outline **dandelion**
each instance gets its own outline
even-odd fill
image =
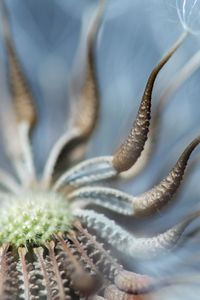
[[[74,157],[79,158],[96,125],[99,106],[99,94],[94,61],[93,49],[101,23],[104,1],[100,1],[100,5],[95,13],[86,35],[81,41],[79,52],[86,76],[73,77],[71,99],[76,105],[76,111],[73,110],[71,126],[67,132],[59,138],[52,149],[45,166],[41,179],[36,172],[30,142],[31,134],[36,124],[37,117],[30,89],[16,53],[10,29],[6,7],[3,1],[4,15],[3,22],[5,47],[7,52],[8,68],[8,75],[14,111],[14,116],[7,121],[4,128],[6,147],[9,156],[16,173],[16,179],[1,169],[0,176],[0,196],[1,200],[0,223],[0,299],[88,299],[92,300],[143,299],[143,295],[165,286],[187,281],[187,276],[154,278],[146,274],[140,274],[126,270],[124,266],[114,258],[111,251],[116,250],[131,259],[151,258],[170,251],[179,241],[186,227],[200,215],[198,209],[178,224],[154,237],[137,237],[106,216],[87,207],[91,204],[126,217],[144,218],[148,215],[154,215],[170,202],[181,183],[190,155],[200,142],[199,136],[188,145],[166,177],[157,185],[150,190],[136,197],[113,188],[100,186],[97,183],[112,178],[120,178],[121,174],[131,169],[139,159],[147,140],[151,116],[151,100],[154,83],[160,71],[184,40],[186,35],[181,36],[175,44],[153,70],[148,79],[136,118],[128,136],[113,155],[92,158],[73,165]],[[7,131],[11,125],[13,134],[8,136]]]

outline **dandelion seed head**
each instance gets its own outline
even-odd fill
[[[33,191],[18,197],[11,196],[7,202],[7,200],[3,203],[0,224],[0,243],[9,243],[18,247],[22,245],[34,244],[39,245],[50,239],[54,233],[63,232],[69,230],[72,219],[70,212],[69,206],[63,198],[55,193],[48,192],[39,192]]]
[[[176,245],[181,245],[193,236],[183,233],[193,221],[200,216],[199,209],[188,215],[180,222],[172,226],[170,213],[168,217],[169,228],[164,233],[160,227],[159,232],[150,237],[147,229],[147,237],[141,236],[139,230],[127,230],[124,222],[129,221],[133,218],[135,225],[138,218],[144,218],[144,226],[150,217],[157,216],[163,208],[170,204],[182,181],[191,154],[200,143],[200,136],[196,137],[184,150],[166,177],[163,178],[152,188],[136,196],[108,186],[122,182],[121,177],[129,179],[140,174],[148,165],[155,151],[160,131],[160,118],[167,100],[161,97],[151,115],[152,98],[155,82],[159,73],[185,39],[187,32],[183,32],[167,53],[153,69],[148,78],[135,120],[124,140],[113,154],[85,159],[87,145],[97,125],[100,113],[100,100],[101,96],[98,78],[96,55],[99,31],[101,30],[106,1],[100,0],[99,5],[92,16],[89,10],[83,17],[79,44],[69,80],[68,100],[72,104],[68,126],[52,147],[42,170],[38,173],[35,164],[35,154],[32,148],[32,132],[37,124],[38,116],[32,91],[15,47],[7,4],[2,0],[3,16],[3,40],[6,52],[8,85],[11,99],[10,113],[2,112],[5,117],[2,126],[6,153],[14,170],[13,175],[0,168],[0,197],[1,201],[0,232],[0,299],[72,299],[76,300],[87,299],[95,300],[140,299],[158,291],[166,286],[177,285],[194,282],[189,273],[182,274],[178,264],[169,265],[169,271],[175,274],[169,277],[167,268],[171,251],[178,251]],[[194,1],[186,19],[186,1],[182,1],[182,9],[178,10],[184,21],[189,20],[198,1]],[[146,261],[155,261],[162,264],[162,273],[154,262],[153,271],[145,271],[140,265],[143,260],[147,270]],[[46,136],[42,134],[41,144],[46,145]],[[123,262],[127,262],[128,271]],[[167,89],[174,89],[170,84]],[[100,144],[105,142],[106,135]],[[199,274],[196,280],[199,285]],[[120,7],[121,0],[116,5]],[[105,215],[101,212],[108,211]]]

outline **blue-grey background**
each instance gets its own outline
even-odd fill
[[[96,48],[96,54],[98,75],[101,94],[101,117],[96,131],[91,140],[88,150],[88,157],[111,154],[123,138],[134,119],[148,74],[166,51],[181,33],[182,27],[178,18],[175,1],[169,0],[108,0]],[[91,0],[12,0],[6,1],[10,12],[13,34],[18,53],[30,83],[34,95],[39,117],[39,122],[33,138],[34,153],[38,172],[41,172],[47,155],[58,136],[65,130],[68,116],[69,107],[67,91],[67,85],[79,40],[81,21],[83,15],[89,8],[94,7],[97,1]],[[161,133],[158,146],[150,164],[142,175],[135,180],[121,183],[120,188],[135,195],[151,187],[160,177],[165,175],[183,149],[200,131],[200,69],[176,92],[166,107],[162,117]],[[200,187],[199,183],[200,167],[198,164],[181,191],[179,201],[153,220],[134,224],[151,233],[157,233],[171,226],[195,207],[200,199]],[[200,36],[190,36],[163,70],[156,83],[155,91],[164,87],[175,73],[194,53],[200,49]],[[179,254],[171,255],[156,263],[144,263],[141,267],[155,275],[173,273],[177,260],[182,260],[185,255],[182,250]],[[162,295],[162,299],[182,299],[199,299],[196,293],[190,293],[194,287],[187,289],[182,287],[175,290],[169,289]],[[2,98],[6,89],[5,64],[5,52],[1,39],[0,44],[0,98]],[[9,169],[9,165],[6,160],[1,141],[0,155],[2,167]],[[197,17],[196,25],[198,30],[198,6],[191,18]],[[186,244],[185,249],[189,249],[189,255],[193,249]],[[153,108],[156,104],[157,99],[153,98]],[[199,155],[197,150],[194,155]]]

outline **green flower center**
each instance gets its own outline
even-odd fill
[[[43,244],[52,237],[53,234],[60,232],[64,232],[68,231],[72,223],[72,217],[68,203],[62,196],[52,192],[39,192],[31,191],[20,196],[12,196],[6,201],[2,203],[0,214],[0,243],[9,243],[16,246],[34,244],[39,245]]]

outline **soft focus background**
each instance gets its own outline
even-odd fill
[[[98,75],[101,94],[101,112],[100,121],[88,148],[88,157],[111,154],[123,138],[131,124],[136,114],[141,95],[149,73],[162,56],[177,38],[183,29],[178,17],[175,0],[108,0],[103,22],[96,47],[96,54]],[[10,12],[12,29],[18,53],[28,78],[34,95],[39,117],[39,124],[34,134],[33,145],[38,172],[41,172],[48,153],[58,136],[65,130],[69,111],[68,94],[67,86],[79,39],[81,20],[85,12],[89,9],[95,8],[97,1],[91,0],[18,0],[12,1],[7,0],[7,4]],[[120,188],[135,195],[149,188],[166,174],[184,148],[200,131],[200,70],[197,70],[174,95],[166,106],[162,116],[161,134],[159,138],[159,143],[150,163],[143,174],[133,181],[120,183]],[[146,221],[135,222],[127,221],[132,227],[147,233],[154,234],[172,226],[196,207],[200,199],[200,165],[197,164],[178,196],[179,200],[160,215]],[[176,272],[185,272],[189,269],[184,263],[197,254],[200,247],[200,240],[198,236],[185,244],[183,249],[153,262],[139,262],[138,268],[145,272],[158,276],[170,275]],[[189,37],[164,69],[157,80],[154,95],[165,87],[171,78],[192,55],[200,49],[200,36],[196,35]],[[162,299],[199,299],[200,287],[188,285],[163,290]],[[2,100],[7,90],[6,77],[5,53],[1,39],[0,44],[0,108],[3,113]],[[188,1],[196,6],[189,16],[194,30],[198,32],[200,6],[198,1]],[[0,144],[0,155],[2,168],[10,169],[9,165],[4,154],[1,139]],[[195,260],[190,270],[197,270],[195,266],[200,265],[200,261]],[[157,97],[153,98],[153,107],[156,106]],[[192,157],[200,155],[198,149]],[[197,220],[192,227],[200,225]],[[129,264],[135,266],[136,262],[129,262]],[[183,1],[178,1],[181,8]]]

